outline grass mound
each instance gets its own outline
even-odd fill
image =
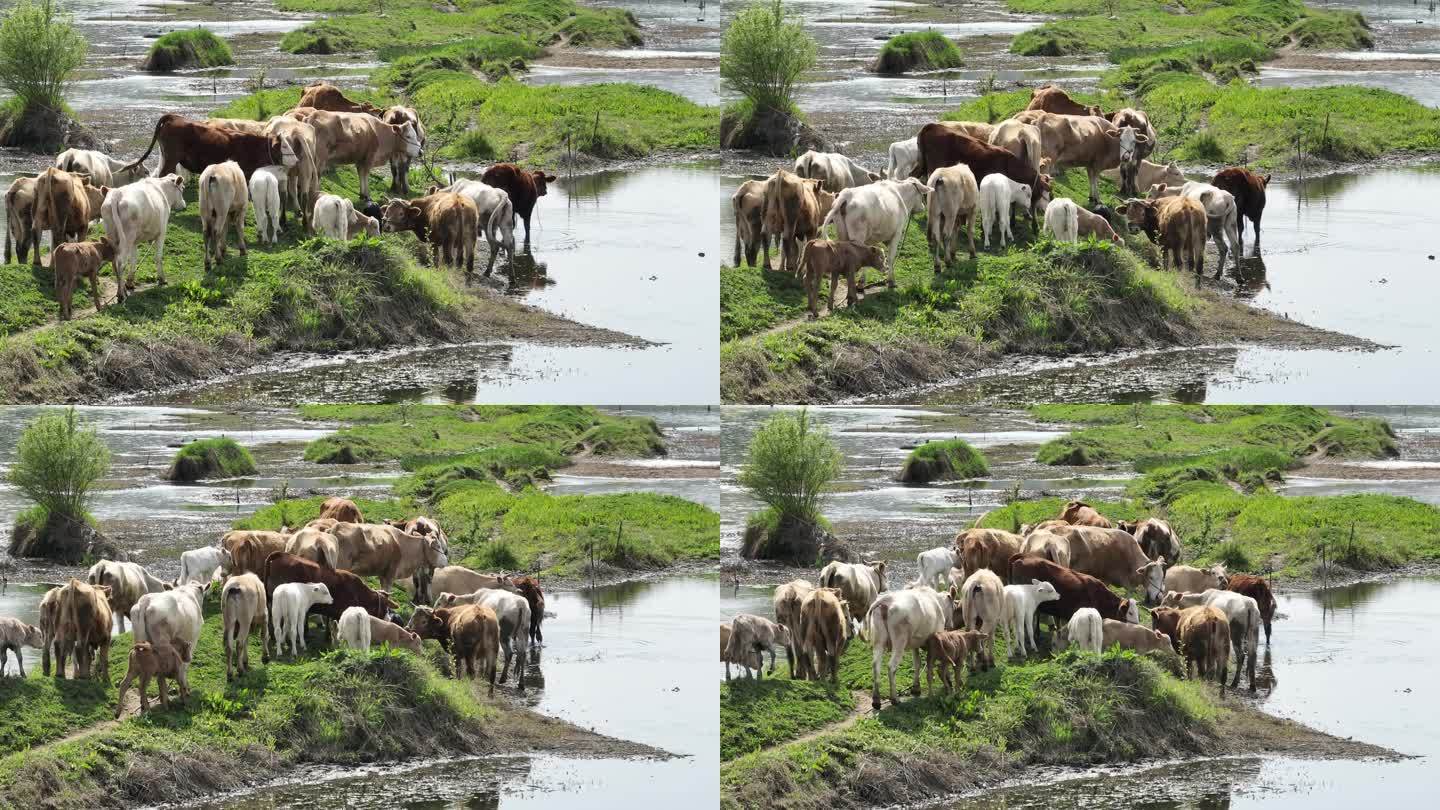
[[[250,452],[229,437],[216,437],[193,441],[187,444],[177,453],[165,478],[170,481],[189,482],[207,479],[232,478],[253,475],[258,471]]]
[[[152,43],[141,69],[151,72],[168,72],[178,70],[215,67],[234,64],[234,58],[229,47],[223,39],[203,27],[169,32]]]
[[[911,451],[897,477],[898,482],[910,484],[924,484],[932,481],[983,478],[989,474],[987,462],[983,454],[961,439],[930,441]]]
[[[901,34],[891,38],[884,44],[872,68],[874,72],[882,74],[901,74],[909,72],[957,68],[963,66],[963,59],[959,48],[955,43],[936,31],[920,31]]]
[[[848,689],[833,686],[828,682],[790,680],[783,662],[774,675],[758,680],[741,677],[721,684],[720,701],[721,734],[720,747],[722,761],[791,740],[803,734],[843,720],[855,709],[855,700]]]

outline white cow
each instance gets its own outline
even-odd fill
[[[970,257],[974,259],[976,255],[973,231],[975,212],[979,203],[978,185],[971,169],[963,164],[937,169],[927,179],[931,190],[927,196],[927,219],[932,257],[937,274],[954,258],[959,235],[963,231],[968,240]]]
[[[327,237],[344,241],[365,232],[373,236],[379,236],[380,226],[378,220],[356,210],[351,200],[332,194],[322,194],[317,197],[313,210],[312,221],[317,233]]]
[[[877,598],[865,615],[866,635],[872,645],[872,702],[877,709],[881,706],[880,685],[880,665],[886,652],[890,652],[889,673],[890,697],[892,704],[897,703],[895,676],[901,658],[906,650],[913,650],[913,694],[921,694],[919,675],[921,669],[919,652],[928,638],[938,632],[956,628],[954,588],[944,592],[923,586],[883,594]]]
[[[213,262],[217,264],[225,260],[226,230],[234,227],[241,256],[246,254],[244,231],[245,212],[248,202],[248,187],[244,172],[234,160],[207,166],[201,174],[199,182],[199,201],[206,254],[203,268],[209,272]]]
[[[1032,190],[1030,185],[1017,182],[998,172],[985,176],[979,184],[980,216],[984,237],[984,247],[989,248],[992,230],[998,230],[999,246],[1004,247],[1008,240],[1013,240],[1010,224],[1012,205],[1019,205],[1028,210],[1031,202]]]
[[[515,246],[513,230],[514,224],[513,206],[507,191],[476,180],[459,179],[446,188],[438,190],[461,194],[475,202],[479,212],[479,221],[483,227],[485,237],[489,247],[490,259],[484,275],[491,275],[497,257],[502,249],[513,263]]]
[[[1004,617],[1005,607],[1004,585],[998,576],[988,568],[982,568],[970,574],[964,582],[959,593],[964,621],[966,630],[995,634]]]
[[[217,571],[228,568],[231,563],[229,552],[217,546],[208,546],[183,552],[180,558],[180,573],[175,584],[181,585],[193,582],[207,584],[214,578]]]
[[[940,589],[948,588],[950,584],[950,572],[961,565],[960,553],[950,547],[938,547],[917,554],[917,563],[919,567],[919,579],[910,586],[928,585],[935,587],[934,583],[940,583]]]
[[[274,244],[278,242],[281,224],[282,204],[281,190],[288,182],[288,168],[277,165],[258,168],[252,175],[249,182],[249,194],[254,214],[258,239],[263,244]]]
[[[371,626],[369,621],[370,617],[364,607],[353,606],[343,611],[338,624],[339,641],[346,647],[368,653],[371,646]]]
[[[1051,233],[1057,241],[1074,243],[1078,241],[1078,206],[1070,199],[1057,197],[1047,205],[1044,217],[1044,228]]]
[[[1187,180],[1179,189],[1164,183],[1151,186],[1148,195],[1150,199],[1177,195],[1196,200],[1206,209],[1208,233],[1215,243],[1219,254],[1219,271],[1223,272],[1227,256],[1233,252],[1237,267],[1242,254],[1239,238],[1238,208],[1233,195],[1208,183]]]
[[[249,670],[248,655],[248,641],[251,630],[258,625],[261,633],[262,657],[268,661],[269,643],[268,621],[264,585],[255,573],[246,573],[227,578],[222,589],[221,597],[223,640],[226,656],[227,682],[237,673],[243,674]]]
[[[887,178],[893,180],[902,180],[910,176],[914,171],[919,162],[920,155],[918,143],[918,137],[912,137],[906,140],[894,142],[889,146],[887,168]]]
[[[525,685],[525,669],[528,658],[528,637],[531,615],[529,603],[523,596],[505,590],[483,588],[469,594],[459,595],[451,593],[442,593],[436,600],[436,607],[451,607],[458,604],[475,604],[491,608],[496,614],[500,627],[500,640],[505,652],[505,660],[500,676],[500,683],[506,682],[513,657],[519,690],[523,692]]]
[[[145,594],[164,592],[168,586],[149,572],[140,564],[131,562],[119,562],[103,559],[91,566],[87,573],[87,582],[92,585],[110,587],[108,600],[113,614],[118,622],[118,632],[125,632],[125,622],[132,608]]]
[[[275,656],[280,656],[288,639],[293,658],[306,648],[304,636],[305,618],[309,609],[315,604],[333,604],[333,599],[326,585],[322,583],[284,583],[274,589],[271,599],[272,638],[275,643]]]
[[[911,215],[920,209],[931,189],[917,179],[909,178],[903,181],[881,180],[869,185],[844,189],[838,194],[830,212],[822,223],[821,230],[833,223],[840,239],[866,243],[885,242],[888,246],[885,270],[889,289],[896,287],[894,263]]]
[[[167,591],[146,594],[129,610],[135,642],[149,642],[153,644],[173,644],[178,641],[186,644],[189,651],[193,653],[203,625],[202,603],[206,586],[198,583],[189,583]]]
[[[1007,630],[1006,657],[1011,655],[1012,643],[1018,642],[1019,651],[1022,657],[1027,654],[1027,640],[1029,650],[1039,651],[1035,636],[1036,613],[1041,603],[1060,599],[1052,583],[1033,579],[1030,584],[1004,586],[1004,604],[1001,623]]]
[[[1063,646],[1077,646],[1084,651],[1099,653],[1103,650],[1104,623],[1096,608],[1086,607],[1077,610],[1061,633],[1061,642]]]
[[[150,170],[142,164],[136,164],[132,169],[126,170],[127,162],[118,160],[98,151],[71,148],[64,151],[56,158],[55,166],[63,171],[88,175],[88,182],[95,187],[115,187],[127,185],[147,176]]]
[[[833,193],[837,193],[847,188],[862,186],[882,179],[881,175],[870,171],[861,166],[852,159],[842,154],[810,150],[795,160],[794,173],[803,178],[822,180],[822,188]]]
[[[819,587],[835,588],[840,591],[849,607],[852,619],[862,622],[873,601],[887,588],[885,576],[886,565],[884,561],[870,561],[864,564],[854,564],[832,561],[823,568],[818,579]]]
[[[110,189],[102,204],[101,212],[106,232],[115,245],[116,255],[113,263],[116,273],[118,299],[124,301],[127,296],[127,270],[132,272],[138,259],[138,244],[153,243],[155,247],[156,272],[158,283],[165,284],[163,268],[164,244],[171,211],[182,211],[186,205],[183,195],[185,181],[176,174],[155,178],[144,178],[126,186]]]

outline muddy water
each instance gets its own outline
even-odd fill
[[[521,301],[574,320],[635,336],[653,345],[635,347],[498,342],[367,354],[277,356],[265,371],[146,396],[164,402],[247,404],[413,400],[502,402],[656,402],[700,404],[718,401],[718,288],[715,265],[717,235],[713,225],[718,172],[699,164],[608,171],[560,178],[537,206],[530,254],[518,249],[514,266],[501,259],[492,278],[482,282]]]

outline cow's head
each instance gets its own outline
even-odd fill
[[[411,535],[423,543],[426,562],[431,568],[440,568],[448,565],[448,558],[446,544],[437,536]]]
[[[182,211],[186,206],[184,195],[185,179],[177,174],[171,174],[158,178],[157,183],[173,211]]]
[[[1169,183],[1159,183],[1151,185],[1147,193],[1147,199],[1152,200],[1157,200],[1165,197],[1178,196],[1181,192],[1179,187],[1170,185]]]
[[[1037,213],[1042,212],[1048,205],[1051,200],[1052,194],[1053,182],[1050,176],[1042,173],[1038,175],[1031,193],[1031,201],[1032,209]]]
[[[814,150],[809,150],[797,158],[793,165],[793,170],[795,174],[803,178],[810,178],[813,165],[816,154]]]
[[[864,258],[861,265],[863,267],[872,267],[883,272],[885,268],[886,251],[881,245],[865,245]]]
[[[1136,129],[1131,126],[1125,126],[1115,129],[1107,130],[1107,136],[1118,141],[1120,163],[1132,167],[1138,166],[1141,156],[1141,148],[1149,145],[1150,141],[1147,135],[1137,133]]]
[[[864,564],[874,572],[877,578],[879,591],[883,591],[887,590],[886,577],[886,569],[887,565],[884,560],[869,560]]]
[[[382,230],[386,232],[394,232],[413,231],[422,239],[424,238],[425,222],[424,212],[420,207],[405,200],[392,198],[387,201],[382,210]]]
[[[23,638],[22,643],[33,648],[44,648],[44,635],[42,630],[38,626],[22,624],[23,630]]]
[[[271,138],[272,154],[278,143],[279,159],[275,161],[275,165],[281,165],[288,168],[298,165],[304,157],[304,148],[302,140],[297,137],[289,137],[277,134]]]
[[[546,175],[542,170],[532,170],[530,174],[535,190],[536,197],[546,196],[547,192],[547,183],[556,181],[557,177],[553,175]]]
[[[1217,563],[1208,571],[1215,577],[1216,583],[1215,588],[1222,590],[1228,589],[1229,579],[1228,571],[1224,563]]]
[[[96,251],[102,263],[109,262],[113,263],[116,252],[114,243],[108,235],[94,243]]]
[[[306,583],[303,590],[307,591],[312,604],[333,604],[334,600],[327,586],[323,583]]]
[[[913,178],[908,178],[896,184],[900,191],[901,197],[910,211],[915,211],[928,196],[932,189],[919,179]]]
[[[1262,188],[1267,188],[1272,176],[1271,173],[1260,177]]]
[[[1151,200],[1132,199],[1124,201],[1119,210],[1124,216],[1132,231],[1140,230],[1149,233],[1156,224],[1158,217],[1156,210],[1156,203]]]
[[[1137,569],[1136,574],[1143,584],[1147,605],[1154,605],[1160,602],[1165,593],[1165,561],[1163,556],[1158,556]]]
[[[1139,624],[1139,615],[1138,606],[1135,600],[1126,598],[1121,600],[1119,614],[1123,617],[1123,621],[1133,624]]]
[[[413,123],[408,122],[397,127],[398,135],[402,141],[405,156],[411,159],[420,158],[423,152],[423,147],[419,136]]]
[[[447,634],[445,619],[448,615],[448,610],[438,610],[423,606],[417,606],[406,628],[421,638],[444,639]]]
[[[1184,607],[1183,600],[1185,595],[1174,590],[1165,592],[1160,603],[1162,607],[1173,608],[1179,608]]]

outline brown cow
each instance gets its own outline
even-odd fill
[[[540,644],[543,640],[541,629],[545,608],[545,599],[543,591],[538,580],[530,575],[514,578],[514,585],[530,605],[530,615],[529,640],[531,644]]]
[[[336,496],[328,497],[322,504],[317,520],[332,519],[338,522],[355,523],[363,523],[364,519],[358,506],[351,500]],[[320,527],[327,531],[331,527]]]
[[[422,151],[417,131],[409,122],[401,125],[390,124],[373,115],[365,113],[336,112],[308,107],[299,107],[290,111],[289,115],[310,125],[315,130],[317,154],[324,155],[325,163],[317,168],[321,171],[335,165],[354,165],[360,181],[360,196],[369,201],[369,177],[372,169],[387,164],[395,157],[419,158]]]
[[[1059,519],[1069,524],[1106,528],[1115,528],[1113,524],[1087,503],[1077,500],[1071,500],[1063,507]]]
[[[411,124],[415,131],[422,151],[426,144],[425,130],[415,109],[407,106],[396,105],[386,109],[381,117],[387,124],[398,125]],[[407,197],[410,193],[408,175],[412,161],[411,155],[393,155],[389,161],[392,174],[392,190]]]
[[[1197,662],[1202,680],[1213,675],[1218,680],[1221,697],[1225,691],[1230,650],[1230,628],[1225,614],[1216,608],[1202,605],[1185,609],[1181,612],[1178,629],[1182,654],[1186,661],[1186,678],[1191,677],[1193,668]]]
[[[383,208],[383,230],[387,232],[412,231],[421,242],[430,242],[432,250],[432,263],[438,266],[442,263],[457,268],[463,263],[467,277],[474,271],[474,247],[479,231],[479,211],[473,200],[462,194],[432,190],[432,194],[409,201],[390,199]]]
[[[965,630],[936,632],[926,640],[924,648],[926,653],[926,683],[930,696],[934,696],[934,673],[938,663],[941,680],[947,692],[952,692],[962,685],[961,668],[968,665],[971,671],[984,671],[994,668],[993,645],[991,641],[991,634]]]
[[[777,236],[781,253],[780,271],[796,272],[800,269],[801,248],[810,240],[819,235],[824,217],[819,196],[821,181],[805,179],[785,169],[781,169],[766,180],[763,218],[767,232]]]
[[[1158,604],[1165,593],[1164,557],[1149,558],[1132,535],[1120,530],[1077,525],[1061,533],[1070,544],[1070,567],[1113,585],[1144,589],[1146,604]]]
[[[1179,608],[1156,607],[1151,610],[1152,629],[1169,637],[1173,648],[1177,654],[1181,652],[1179,629],[1179,624],[1182,612]]]
[[[1253,255],[1258,256],[1260,252],[1260,223],[1266,203],[1266,192],[1271,175],[1260,175],[1241,167],[1229,167],[1221,170],[1212,179],[1211,184],[1230,193],[1235,199],[1239,221],[1240,249],[1243,253],[1243,236],[1246,218],[1250,221],[1255,233]]]
[[[489,692],[493,695],[496,677],[500,627],[494,610],[484,606],[466,604],[451,608],[417,607],[407,628],[423,638],[437,639],[445,649],[452,652],[454,663],[453,677],[461,679],[467,670],[472,679],[482,673],[490,683]]]
[[[937,169],[963,163],[971,170],[977,184],[993,173],[1002,174],[1017,182],[1030,186],[1032,190],[1030,217],[1033,227],[1035,220],[1035,211],[1044,209],[1051,191],[1051,177],[1038,173],[1030,159],[1020,157],[1006,149],[954,131],[942,124],[927,124],[920,132],[918,139],[920,158],[915,175],[925,180]]]
[[[220,545],[229,555],[231,562],[227,574],[234,575],[246,573],[262,574],[266,560],[272,553],[285,551],[290,537],[287,533],[267,531],[236,530],[225,533],[222,537]]]
[[[843,274],[847,283],[847,307],[853,307],[857,302],[857,272],[864,267],[885,268],[885,254],[882,247],[855,242],[823,239],[813,239],[806,243],[801,256],[800,270],[807,293],[811,318],[819,318],[818,294],[822,279],[828,274],[830,278],[829,294],[825,299],[825,308],[827,312],[831,310],[838,280]]]
[[[274,552],[266,559],[261,577],[266,589],[266,615],[272,615],[273,595],[275,588],[284,583],[320,583],[326,585],[333,601],[325,604],[316,604],[311,609],[311,614],[323,616],[326,620],[325,628],[332,641],[336,636],[333,626],[348,607],[360,606],[373,616],[386,619],[396,606],[388,592],[371,588],[357,575],[347,570],[335,570],[284,552]],[[268,649],[263,660],[268,661]]]
[[[1187,265],[1199,276],[1204,271],[1204,249],[1207,238],[1208,219],[1204,207],[1197,201],[1187,197],[1175,196],[1151,200],[1129,199],[1120,207],[1131,226],[1145,231],[1152,241],[1158,241],[1162,248],[1162,267],[1179,269]]]
[[[81,280],[88,277],[97,313],[102,309],[98,280],[100,267],[106,262],[113,262],[115,254],[114,247],[107,237],[97,241],[71,242],[59,245],[52,251],[51,262],[54,278],[54,288],[59,303],[61,320],[70,320],[72,315],[72,297]]]
[[[828,670],[832,682],[838,683],[839,660],[844,653],[849,637],[850,622],[846,603],[840,590],[831,588],[816,588],[804,597],[799,608],[799,634],[791,633],[792,642],[805,671],[812,673],[816,680],[822,680]]]
[[[142,156],[123,170],[129,170],[144,163],[159,142],[161,152],[160,170],[156,176],[163,177],[174,173],[178,164],[197,176],[211,165],[233,160],[239,165],[247,181],[257,168],[273,165],[293,166],[296,157],[286,155],[279,135],[257,135],[207,123],[188,120],[178,114],[166,113],[157,122],[150,144]]]
[[[97,651],[99,658],[93,673],[101,683],[108,683],[108,667],[113,617],[109,601],[110,588],[106,586],[93,586],[72,577],[60,590],[58,620],[55,636],[57,677],[64,678],[66,657],[73,650],[75,660],[72,677],[76,679],[91,677]]]
[[[42,260],[41,255],[40,238],[43,231],[50,230],[52,246],[84,239],[91,221],[99,218],[101,204],[108,189],[96,189],[86,184],[81,176],[50,167],[35,177],[35,195],[31,215],[31,231],[33,247],[32,264],[39,267]]]
[[[159,699],[162,706],[168,708],[170,704],[166,682],[167,677],[175,679],[178,684],[180,700],[184,701],[189,699],[190,689],[186,675],[186,664],[190,655],[188,646],[183,640],[169,643],[136,642],[129,653],[127,673],[118,688],[115,717],[119,718],[123,712],[125,696],[132,682],[139,679],[139,692],[140,714],[149,711],[148,688],[152,677],[156,679]]]
[[[1269,585],[1262,577],[1248,574],[1234,574],[1229,577],[1226,589],[1237,592],[1254,599],[1260,612],[1265,632],[1267,646],[1270,641],[1272,622],[1277,606],[1277,602]]]
[[[12,245],[20,264],[25,262],[31,246],[36,244],[32,226],[36,179],[32,177],[19,177],[14,180],[7,191],[5,197],[7,217],[6,240],[4,248],[4,263],[10,264],[12,256]]]
[[[765,181],[752,179],[741,184],[731,198],[732,210],[735,224],[734,267],[741,267],[742,247],[745,264],[756,267],[756,258],[763,252],[763,267],[769,267],[769,234],[765,231],[763,218],[765,193]]]
[[[1066,92],[1061,88],[1052,84],[1046,84],[1032,91],[1032,96],[1031,100],[1025,109],[1042,111],[1060,114],[1083,116],[1103,116],[1101,109],[1098,105],[1082,105],[1070,98]]]
[[[1040,602],[1039,612],[1054,617],[1059,625],[1065,624],[1081,607],[1093,607],[1105,618],[1137,623],[1139,614],[1135,600],[1121,597],[1113,592],[1105,583],[1096,578],[1038,557],[1016,554],[1011,558],[1008,581],[1012,583],[1026,583],[1037,580],[1048,582],[1055,587],[1060,599]]]
[[[350,113],[366,113],[378,118],[384,116],[384,110],[367,102],[349,100],[338,87],[323,81],[305,86],[296,108],[309,107],[321,110]]]
[[[1122,167],[1122,183],[1125,177],[1127,165],[1137,173],[1142,150],[1151,143],[1149,137],[1132,127],[1118,127],[1103,117],[1066,115],[1034,110],[1017,113],[1015,119],[1039,127],[1045,157],[1055,170],[1073,167],[1084,167],[1089,175],[1091,204],[1099,203],[1098,184],[1101,171]]]
[[[506,191],[510,198],[515,215],[521,218],[525,227],[525,246],[528,251],[531,242],[530,235],[531,217],[538,199],[547,195],[547,184],[557,181],[557,176],[547,174],[540,170],[525,170],[513,164],[503,163],[489,167],[482,175],[481,181],[486,184]]]
[[[1010,559],[1021,551],[1024,541],[1021,536],[1001,530],[973,528],[959,532],[954,541],[954,547],[961,555],[963,570],[967,576],[982,568],[986,568],[1003,577],[1007,576],[1010,569]]]

